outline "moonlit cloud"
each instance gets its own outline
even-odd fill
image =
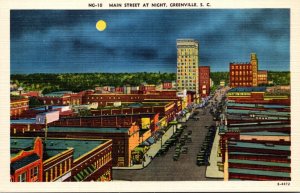
[[[176,39],[183,38],[193,38],[198,40],[200,44],[200,65],[209,65],[213,71],[228,71],[228,63],[233,61],[248,62],[251,51],[258,54],[260,69],[281,70],[289,70],[290,15],[289,9],[260,9],[218,10],[209,9],[205,10],[101,10],[85,11],[15,10],[11,11],[11,73],[32,73],[45,72],[49,73],[72,72],[126,72],[147,71],[176,72]],[[101,19],[105,20],[107,25],[106,31],[98,32],[95,27],[96,22]]]

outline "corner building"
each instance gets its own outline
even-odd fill
[[[183,90],[185,89],[189,91],[194,91],[197,95],[199,92],[199,76],[198,63],[199,46],[198,41],[197,41],[193,39],[178,39],[177,42],[177,89],[179,90]]]

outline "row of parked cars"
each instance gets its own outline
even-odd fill
[[[179,142],[180,142],[180,139],[182,134],[184,130],[187,126],[185,125],[177,129],[175,133],[162,145],[161,149],[157,152],[157,156],[159,156],[163,155],[173,146]]]
[[[176,161],[179,159],[181,153],[183,154],[187,154],[188,152],[188,148],[187,143],[191,143],[192,141],[192,136],[191,138],[192,132],[193,131],[189,130],[188,131],[184,133],[184,135],[180,137],[179,143],[177,143],[175,148],[175,152],[173,156],[173,160]]]
[[[200,148],[200,150],[197,155],[196,165],[197,164],[199,166],[208,166],[210,165],[209,160],[210,155],[212,146],[214,141],[214,139],[216,132],[216,127],[212,126],[208,128],[208,131],[205,137],[205,139]]]

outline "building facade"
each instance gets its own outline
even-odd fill
[[[181,39],[177,40],[177,89],[180,90],[184,90],[184,89],[196,92],[198,95],[199,89],[199,73],[198,68],[199,64],[198,60],[199,54],[199,46],[198,41],[197,41],[193,39]]]
[[[23,112],[28,110],[29,108],[29,102],[28,98],[25,98],[11,97],[10,108],[10,114],[11,118],[19,118],[22,114]]]
[[[42,163],[43,157],[43,148],[42,139],[38,137],[33,141],[32,148],[24,150],[24,149],[20,150],[18,146],[18,141],[13,139],[11,140],[10,147],[11,151],[10,176],[10,181],[13,182],[39,182],[43,181],[43,167]]]
[[[75,138],[66,137],[64,138],[48,138],[44,141],[40,138],[29,137],[23,138],[19,137],[11,138],[11,181],[16,182],[53,182],[76,181],[110,181],[112,178],[112,139],[99,139]]]
[[[268,84],[268,78],[267,71],[265,70],[259,70],[258,73],[258,77],[257,75],[258,81],[258,85],[263,85]]]
[[[266,84],[267,82],[267,71],[258,71],[258,61],[257,56],[255,53],[251,53],[250,58],[250,62],[244,63],[230,63],[230,87],[246,86],[247,87],[257,86],[261,84]]]
[[[199,69],[199,93],[201,97],[204,97],[209,95],[210,93],[210,67],[208,66],[200,66]]]

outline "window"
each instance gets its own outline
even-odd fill
[[[48,170],[45,175],[45,179],[46,177],[45,181],[48,182],[48,173],[49,175]]]
[[[26,182],[26,178],[27,172],[25,172],[19,175],[19,182]]]
[[[30,172],[31,174],[31,178],[33,178],[37,176],[38,176],[38,166],[37,166],[33,168],[32,168]]]

